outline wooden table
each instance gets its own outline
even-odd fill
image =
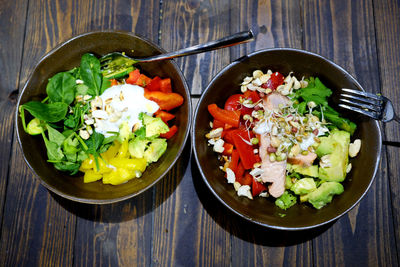
[[[252,27],[258,34],[255,42],[199,55],[182,58],[176,60],[186,77],[191,90],[194,107],[205,87],[214,75],[231,61],[245,54],[262,48],[279,47],[300,48],[321,54],[345,68],[370,92],[380,92],[394,100],[396,110],[400,112],[399,92],[400,68],[400,0],[319,1],[315,0],[216,1],[176,0],[109,1],[63,0],[48,1],[20,0],[0,0],[0,69],[1,73],[0,94],[0,177],[0,265],[9,266],[226,266],[279,266],[283,265],[316,266],[398,266],[400,255],[400,211],[399,148],[395,146],[400,139],[399,126],[396,122],[382,125],[385,144],[383,148],[381,164],[374,183],[366,196],[353,210],[333,224],[318,230],[302,232],[279,232],[257,227],[232,214],[217,201],[205,187],[195,163],[189,158],[191,149],[189,141],[183,156],[175,167],[161,182],[140,196],[117,204],[97,206],[74,203],[53,195],[42,186],[25,164],[14,132],[14,114],[17,96],[37,61],[48,51],[58,44],[75,35],[92,30],[113,29],[131,31],[151,39],[169,51],[212,40]]]

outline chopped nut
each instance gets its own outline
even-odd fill
[[[238,191],[241,186],[242,185],[238,182],[234,182],[233,187],[234,185],[235,190]]]
[[[353,143],[350,143],[349,148],[349,156],[352,157],[356,157],[360,150],[361,146],[361,140],[359,139],[355,139]]]
[[[105,100],[105,104],[107,105],[111,103],[113,99],[114,98],[109,98]]]
[[[109,120],[111,122],[115,122],[119,120],[122,116],[123,115],[119,112],[114,112],[116,113],[113,113]]]
[[[347,166],[346,171],[346,173],[349,173],[350,172],[352,168],[352,164],[350,162]]]
[[[323,168],[331,167],[330,155],[324,155],[326,156],[322,156],[320,160],[320,166]]]
[[[224,147],[223,146],[224,144],[224,140],[220,139],[218,139],[215,143],[213,147],[213,151],[218,153],[222,153],[224,151]]]
[[[300,153],[301,149],[299,144],[296,144],[291,148],[290,153],[291,155],[296,156]]]
[[[262,84],[261,80],[258,78],[256,78],[256,79],[252,81],[252,85],[253,84],[257,86],[261,86]]]
[[[228,183],[232,183],[233,184],[235,182],[236,178],[234,173],[230,168],[226,168],[227,180]]]
[[[102,99],[98,96],[96,96],[92,102],[91,100],[91,107],[93,111],[95,110],[99,110],[103,108],[103,103]]]
[[[79,102],[83,102],[83,96],[81,95],[77,95],[75,98],[76,101]]]
[[[124,99],[123,93],[121,90],[119,96],[120,101],[123,101]]]
[[[89,139],[90,135],[88,131],[86,130],[81,129],[79,132],[80,137],[85,140]]]
[[[242,85],[241,88],[241,92],[244,93],[248,90],[246,85]]]
[[[246,85],[250,83],[253,79],[252,77],[245,77],[242,83],[242,85]]]
[[[253,72],[253,77],[255,78],[259,78],[263,75],[264,75],[262,71],[260,70],[256,70],[254,71]]]
[[[270,75],[265,74],[263,75],[260,77],[259,76],[261,83],[262,81],[262,84],[266,83],[270,78]]]
[[[221,126],[220,128],[214,129],[210,131],[210,132],[205,135],[206,137],[206,138],[210,139],[215,138],[220,138],[223,131],[223,129]]]
[[[242,185],[244,186],[240,186],[240,187],[237,191],[238,196],[244,196],[250,199],[253,199],[252,195],[250,191],[250,186],[246,185]]]
[[[139,123],[135,123],[132,128],[132,132],[135,132],[140,128],[140,124]]]
[[[109,116],[111,114],[114,112],[114,108],[110,105],[106,105],[105,108],[105,110]]]

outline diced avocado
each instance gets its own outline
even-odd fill
[[[293,171],[306,176],[314,177],[318,177],[318,165],[313,165],[306,167],[304,167],[300,165],[292,165],[292,169]]]
[[[334,139],[330,136],[324,136],[319,138],[321,142],[316,150],[316,153],[319,158],[325,155],[332,153],[332,152],[334,148]]]
[[[125,140],[130,138],[131,130],[127,122],[123,122],[120,126],[118,138],[121,143]]]
[[[152,140],[149,146],[145,152],[144,153],[144,158],[146,159],[147,163],[150,163],[158,161],[159,158],[163,155],[167,148],[167,143],[166,139],[159,138],[155,138],[157,139]]]
[[[288,176],[286,176],[285,189],[290,189],[293,184],[292,179],[292,177]]]
[[[296,204],[297,201],[296,196],[293,195],[287,191],[285,191],[280,197],[276,199],[275,204],[275,205],[284,210],[285,210],[291,207]]]
[[[43,129],[40,125],[41,123],[39,119],[38,118],[34,118],[28,123],[27,128],[27,133],[31,135],[37,135],[42,133],[43,131]]]
[[[137,158],[142,158],[144,157],[144,153],[147,146],[147,143],[150,142],[146,139],[140,138],[135,138],[129,142],[129,146],[128,149],[131,156]]]
[[[344,190],[343,185],[337,182],[325,182],[320,185],[317,189],[308,194],[303,198],[301,198],[301,201],[307,199],[309,203],[310,203],[317,209],[319,209],[323,207],[327,204],[331,202],[334,195],[340,195]]]
[[[290,189],[296,194],[298,195],[302,195],[307,194],[317,189],[315,182],[313,178],[304,178],[297,181],[292,185]]]
[[[166,124],[159,118],[152,117],[144,113],[142,113],[142,116],[143,122],[146,128],[146,137],[148,138],[153,137],[157,137],[162,133],[167,133],[169,130],[169,128],[167,124]]]
[[[350,134],[345,131],[333,131],[329,137],[332,138],[333,149],[331,153],[324,156],[320,159],[322,163],[319,169],[318,177],[323,180],[327,181],[331,181],[340,182],[344,180],[346,175],[346,171],[348,163],[348,151],[350,140]],[[329,165],[325,168],[324,165]]]

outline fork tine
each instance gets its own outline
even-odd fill
[[[339,104],[340,107],[354,111],[365,115],[378,120],[379,118],[378,114],[375,112],[367,111],[356,107],[350,106],[343,104]]]
[[[360,108],[363,109],[368,109],[376,112],[380,112],[381,111],[380,106],[376,105],[373,105],[365,103],[361,103],[354,101],[353,101],[346,99],[341,98],[340,101],[347,103]]]
[[[357,95],[363,96],[377,100],[382,100],[382,97],[371,93],[369,93],[362,91],[345,88],[342,88],[342,92],[343,91]]]
[[[378,106],[381,105],[381,101],[379,101],[374,99],[363,97],[356,96],[345,94],[341,94],[341,97],[345,97],[348,98],[353,99],[364,102],[364,103],[376,105]]]

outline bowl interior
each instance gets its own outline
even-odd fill
[[[168,141],[168,148],[166,152],[158,162],[149,165],[141,178],[132,180],[119,186],[105,185],[99,182],[83,184],[83,175],[72,176],[56,170],[48,161],[44,144],[41,136],[30,136],[24,132],[20,118],[17,113],[17,135],[26,161],[32,170],[40,177],[41,181],[47,188],[64,197],[81,202],[94,203],[110,203],[137,195],[150,187],[165,175],[178,158],[182,151],[189,133],[191,108],[188,87],[182,73],[173,61],[161,61],[149,63],[137,64],[141,71],[151,77],[158,76],[171,78],[174,92],[181,94],[184,98],[184,105],[171,112],[176,115],[175,122],[179,128],[178,133]],[[79,65],[82,55],[89,52],[99,56],[115,51],[124,52],[129,56],[143,57],[158,54],[164,51],[158,46],[142,38],[129,33],[119,32],[93,32],[78,36],[62,44],[47,54],[38,64],[31,75],[19,97],[18,106],[32,100],[44,99],[46,85],[49,78],[58,72],[68,70]],[[29,114],[27,121],[31,118]]]
[[[243,197],[238,197],[232,185],[227,183],[223,172],[218,168],[219,164],[216,155],[208,145],[205,135],[210,130],[209,123],[212,119],[207,110],[207,106],[212,103],[216,103],[219,107],[223,107],[225,101],[231,95],[240,92],[240,84],[245,76],[251,76],[254,70],[259,69],[265,72],[269,69],[280,72],[285,75],[292,71],[297,78],[314,76],[319,77],[326,86],[334,91],[331,106],[337,107],[339,88],[352,88],[362,90],[358,82],[339,66],[317,55],[304,51],[292,49],[270,49],[253,53],[230,64],[217,75],[209,85],[200,100],[195,113],[192,138],[196,160],[203,178],[210,189],[222,203],[234,212],[247,219],[264,226],[281,229],[293,230],[311,228],[327,223],[341,216],[354,206],[364,195],[373,181],[379,163],[381,147],[381,136],[378,122],[341,110],[340,111],[344,116],[352,119],[357,124],[358,128],[352,139],[359,138],[363,141],[360,153],[356,158],[351,160],[353,167],[351,172],[343,183],[345,190],[340,196],[335,196],[333,202],[318,211],[307,205],[297,205],[285,211],[276,207],[272,199],[257,197],[253,201]]]

